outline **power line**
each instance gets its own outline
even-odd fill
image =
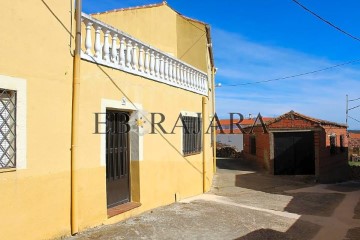
[[[356,99],[347,100],[350,102],[351,101],[355,101],[360,100],[360,98],[356,98]]]
[[[360,105],[353,107],[347,110],[349,111],[354,109],[360,107]]]
[[[347,116],[350,118],[355,121],[360,123],[360,120],[354,118],[350,116]]]
[[[338,27],[332,23],[320,16],[306,7],[296,0],[291,0],[295,3],[301,7],[305,10],[318,18],[324,22],[337,30],[350,37],[354,39],[355,40],[360,41],[360,38],[357,37],[347,32],[339,27]]]
[[[243,83],[239,84],[223,85],[224,86],[239,86],[256,84],[269,82],[283,80],[297,77],[307,75],[316,73],[328,70],[339,67],[357,62],[359,62],[360,60],[360,59],[355,59],[357,60],[354,60],[339,64],[328,67],[325,68],[312,71],[298,74],[282,77],[273,79],[265,80],[260,81]]]

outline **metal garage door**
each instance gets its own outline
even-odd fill
[[[282,132],[274,133],[274,173],[277,175],[311,175],[315,174],[315,168],[314,145],[314,133],[309,131],[310,132]]]

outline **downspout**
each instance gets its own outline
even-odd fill
[[[213,121],[213,141],[213,173],[216,173],[216,166],[217,162],[216,155],[216,123]],[[215,114],[215,67],[212,67],[212,105],[213,103],[212,110],[212,116],[216,115]]]
[[[206,116],[206,109],[207,99],[206,97],[202,97],[202,116],[203,120],[202,127],[202,136],[203,140],[202,142],[203,156],[202,162],[203,160],[203,193],[207,192],[206,191],[206,163],[205,146],[206,148],[205,140],[206,132],[205,134],[206,128],[205,124]]]
[[[76,0],[75,18],[76,22],[75,48],[73,62],[73,82],[72,103],[71,144],[71,235],[78,233],[78,213],[77,180],[78,179],[76,166],[77,160],[78,134],[79,118],[79,110],[80,88],[80,67],[81,35],[81,14],[82,4],[81,0]]]

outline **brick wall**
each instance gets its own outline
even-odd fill
[[[319,134],[319,159],[319,180],[322,182],[331,182],[343,180],[347,177],[347,173],[348,149],[348,139],[346,135],[346,128],[337,127],[331,126],[323,126],[323,130]],[[331,153],[330,140],[330,135],[334,135],[336,139],[336,144],[335,153]],[[341,148],[340,143],[340,136],[343,136],[343,148]]]
[[[346,128],[333,125],[325,126],[321,126],[317,123],[295,116],[293,118],[289,117],[284,118],[277,122],[273,123],[268,126],[270,132],[278,130],[286,130],[290,132],[298,130],[310,130],[314,131],[315,161],[316,174],[321,182],[328,182],[340,180],[345,177],[346,179],[347,159],[347,155],[348,139],[346,135]],[[256,155],[251,155],[250,142],[251,134],[244,134],[244,149],[243,151],[245,158],[256,162],[260,166],[265,168],[273,172],[273,159],[271,159],[270,133],[263,133],[263,129],[260,127],[255,127],[253,133],[256,137]],[[330,135],[336,136],[336,146],[334,155],[330,152]],[[343,136],[343,148],[340,148],[340,136]]]
[[[251,134],[244,134],[244,144],[243,155],[244,155],[246,159],[250,160],[255,161],[258,166],[267,169],[268,171],[270,167],[269,163],[270,155],[270,142],[269,135],[268,133],[264,133],[262,127],[255,127],[253,131],[255,133]],[[255,134],[256,148],[256,155],[251,154],[250,137]]]
[[[349,158],[350,158],[352,154],[360,154],[359,150],[360,148],[360,133],[349,133],[348,141],[349,151]]]
[[[283,118],[279,121],[271,124],[268,126],[272,129],[280,129],[278,128],[285,129],[294,129],[292,128],[301,129],[306,129],[320,126],[318,124],[318,123],[313,122],[299,117],[294,115],[292,119],[290,116],[288,116]]]

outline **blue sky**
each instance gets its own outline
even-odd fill
[[[356,59],[360,59],[360,43],[341,33],[308,13],[290,0],[264,0],[200,1],[168,0],[169,5],[186,16],[206,22],[211,25],[216,67],[219,69],[215,80],[223,86],[216,89],[217,112],[220,117],[227,117],[228,112],[239,112],[245,115],[260,113],[264,116],[276,116],[291,110],[315,117],[338,122],[345,122],[345,95],[348,94],[350,99],[360,98],[360,62],[327,71],[295,78],[267,83],[235,86],[231,85],[266,80],[315,70]],[[300,2],[321,16],[355,36],[360,37],[360,16],[358,12],[360,8],[360,0],[332,1],[318,0],[320,1],[302,0]],[[83,0],[83,12],[91,13],[125,7],[156,3],[160,1],[138,0]],[[360,108],[350,111],[349,115],[360,120]],[[360,129],[360,123],[349,119],[350,129]],[[350,107],[359,105],[360,101],[352,101]]]

